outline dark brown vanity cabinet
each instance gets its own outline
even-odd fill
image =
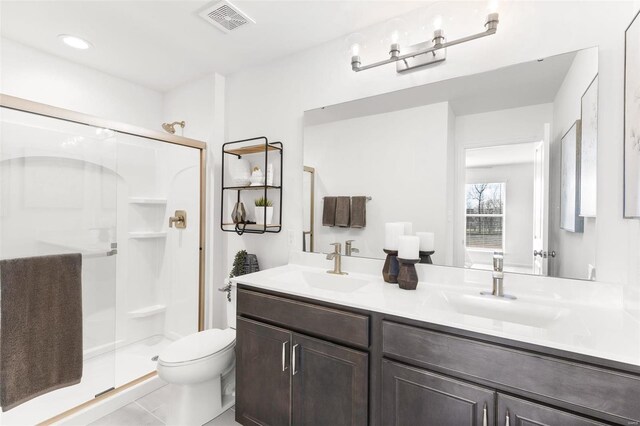
[[[238,318],[236,328],[236,385],[238,390],[236,398],[236,420],[244,425],[287,425],[291,423],[291,384],[289,364],[289,352],[291,335],[289,331],[245,319]]]
[[[382,400],[383,422],[384,426],[403,426],[426,425],[438,426],[445,425],[468,426],[486,426],[494,424],[494,411],[496,395],[494,391],[459,381],[423,370],[384,360],[383,365]]]
[[[499,394],[498,397],[497,414],[498,426],[601,426],[605,424],[556,409],[531,402],[515,397]]]
[[[250,318],[237,317],[236,364],[236,421],[244,425],[270,425],[274,426],[297,425],[337,426],[341,425],[364,426],[368,421],[368,376],[369,372],[368,353],[283,328]],[[284,320],[297,320],[289,326],[297,330],[306,320],[297,316],[289,317],[290,312],[280,310],[295,302],[256,293],[239,291],[238,312],[280,325]],[[313,330],[347,337],[344,328],[333,328],[333,323],[341,320],[333,318],[323,323],[316,323]],[[314,307],[314,313],[325,319],[336,310]],[[336,311],[337,315],[353,315]],[[255,305],[257,297],[262,303]]]
[[[579,426],[640,424],[640,370],[634,367],[437,325],[298,298],[258,291],[240,286],[238,292],[236,420],[244,425],[307,425],[330,426],[370,424],[374,426]]]
[[[366,425],[368,416],[367,410],[368,386],[368,354],[294,333],[292,351],[292,408],[294,425],[315,425],[319,426],[334,425]]]

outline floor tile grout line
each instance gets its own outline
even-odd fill
[[[155,418],[159,421],[164,425],[166,424],[165,422],[152,412],[147,409],[136,401],[133,402],[146,412]],[[160,408],[159,406],[158,408]]]

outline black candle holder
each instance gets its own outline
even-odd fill
[[[415,266],[421,260],[417,259],[407,259],[397,258],[400,266],[398,275],[397,280],[400,288],[406,290],[414,290],[417,288],[418,280],[417,272]]]
[[[387,255],[383,268],[382,273],[384,281],[388,283],[398,283],[399,266],[397,257],[398,251],[396,250],[392,250],[382,249]]]
[[[435,252],[436,251],[420,251],[419,254],[420,258],[420,262],[418,263],[427,264],[433,264],[431,257]]]

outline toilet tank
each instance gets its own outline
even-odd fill
[[[226,307],[227,323],[227,327],[235,329],[236,327],[236,320],[237,288],[236,284],[230,284],[231,288],[230,297],[231,300],[225,297]]]

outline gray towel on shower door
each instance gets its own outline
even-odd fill
[[[341,227],[349,227],[350,223],[350,216],[351,198],[347,196],[338,196],[336,202],[335,225]]]
[[[324,199],[323,212],[322,221],[322,225],[331,227],[335,226],[336,206],[337,197],[326,196]]]
[[[4,412],[36,397],[56,389],[80,383],[83,368],[81,271],[82,267],[82,256],[78,254],[57,255],[12,259],[0,261],[0,404]]]
[[[367,196],[353,196],[351,199],[351,228],[366,228],[366,208]]]

